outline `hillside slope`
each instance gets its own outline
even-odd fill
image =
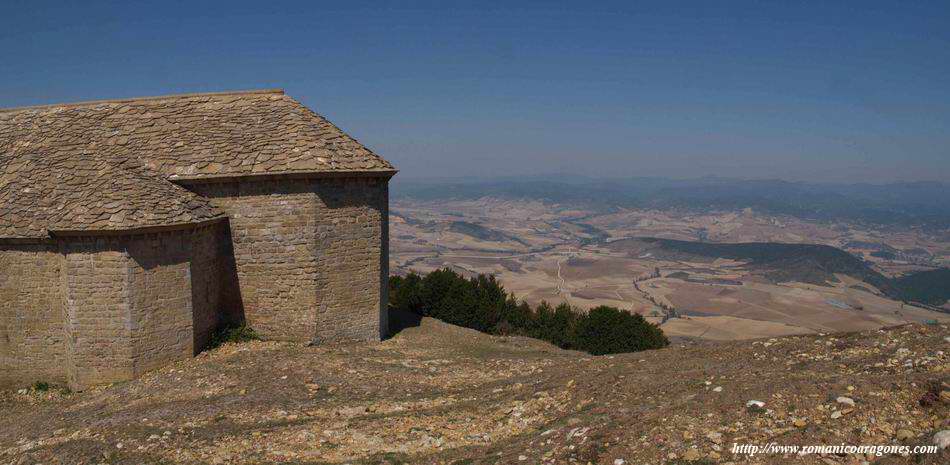
[[[895,283],[900,292],[899,297],[903,300],[922,303],[939,306],[945,304],[950,298],[950,268],[940,268],[942,269],[922,271],[896,279]]]
[[[775,455],[739,456],[729,452],[733,442],[764,444],[930,444],[935,431],[948,429],[948,406],[928,391],[950,377],[950,360],[945,352],[950,335],[948,326],[909,326],[874,332],[671,347],[663,350],[601,357],[559,350],[532,339],[493,337],[426,319],[382,343],[309,348],[268,341],[229,345],[130,382],[77,394],[0,393],[0,463],[192,463],[568,463],[627,464],[684,463],[683,458],[702,458],[701,464],[750,463],[859,463],[856,457],[808,456],[800,459]],[[949,449],[937,455],[880,458],[873,463],[948,463]],[[749,400],[764,401],[766,412],[747,411]],[[835,401],[840,395],[854,399],[853,408]]]
[[[872,269],[856,257],[838,248],[817,244],[793,244],[760,242],[738,243],[720,243],[698,242],[653,238],[629,239],[615,242],[641,242],[652,250],[654,254],[681,259],[690,259],[703,258],[711,260],[723,258],[747,262],[750,267],[766,271],[766,275],[775,282],[794,281],[823,285],[828,281],[836,280],[834,274],[839,273],[867,282],[886,292],[892,292],[891,285],[887,278]]]
[[[767,242],[723,243],[699,242],[645,237],[623,239],[611,242],[606,246],[612,250],[625,251],[633,256],[649,253],[652,257],[688,261],[692,260],[709,261],[722,258],[745,262],[749,269],[760,272],[773,283],[798,282],[821,285],[837,281],[836,274],[842,274],[870,284],[892,299],[908,302],[918,302],[936,306],[944,305],[950,297],[950,269],[944,268],[933,270],[917,271],[895,279],[886,277],[852,254],[832,246],[817,244],[796,244]]]

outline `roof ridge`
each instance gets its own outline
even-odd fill
[[[57,108],[67,108],[112,103],[127,103],[196,97],[211,96],[245,95],[264,94],[285,94],[284,90],[280,88],[274,88],[270,89],[257,89],[232,91],[194,93],[173,94],[153,96],[137,97],[114,99],[92,100],[66,103],[62,103],[35,105],[5,108],[0,108],[0,113],[5,113],[18,111]]]

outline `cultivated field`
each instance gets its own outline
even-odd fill
[[[394,273],[425,272],[446,266],[464,274],[490,273],[497,276],[509,290],[530,303],[564,301],[583,309],[606,304],[640,313],[662,326],[667,335],[711,339],[739,339],[826,332],[864,330],[911,322],[950,321],[950,315],[912,306],[883,297],[875,287],[842,274],[822,285],[794,282],[772,282],[741,261],[680,259],[674,256],[658,256],[631,238],[653,237],[708,242],[757,242],[818,243],[839,247],[863,259],[886,276],[950,265],[950,242],[946,235],[931,235],[915,230],[877,230],[846,224],[818,224],[794,218],[759,215],[752,211],[711,213],[699,215],[662,211],[586,211],[534,201],[507,201],[487,198],[473,201],[419,202],[403,200],[393,201],[391,227],[391,269]]]

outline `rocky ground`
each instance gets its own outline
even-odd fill
[[[0,393],[0,463],[28,464],[265,463],[457,463],[701,464],[754,463],[854,464],[863,463],[950,463],[950,447],[935,454],[897,456],[760,454],[753,456],[731,453],[733,443],[796,445],[931,445],[937,432],[950,429],[950,326],[908,326],[862,333],[804,336],[727,343],[677,344],[665,350],[601,357],[559,350],[536,340],[489,336],[426,319],[382,343],[316,347],[270,342],[230,344],[133,381],[76,393],[28,390]]]

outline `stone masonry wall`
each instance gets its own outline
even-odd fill
[[[37,381],[66,382],[75,388],[132,378],[173,361],[190,357],[206,346],[212,332],[227,314],[227,293],[234,285],[233,261],[221,255],[230,239],[225,221],[208,226],[154,234],[95,238],[64,238],[58,244],[0,245],[0,368],[0,385],[27,384]]]
[[[388,178],[313,178],[263,181],[251,180],[189,185],[228,212],[230,220],[192,229],[129,236],[65,237],[55,242],[0,245],[0,384],[67,381],[73,388],[130,379],[148,370],[190,356],[205,347],[213,330],[225,321],[245,319],[266,337],[285,340],[325,342],[380,339],[386,332],[385,310],[388,273]]]
[[[240,298],[231,242],[230,230],[227,220],[203,229],[192,236],[190,261],[191,269],[193,347],[193,355],[207,347],[213,334],[220,326],[240,322]]]
[[[380,340],[388,331],[386,316],[388,280],[388,182],[375,179],[352,179],[318,183],[317,188],[318,224],[317,247],[320,252],[318,262],[318,288],[317,341],[364,340]]]
[[[129,311],[133,377],[146,371],[161,366],[169,361],[181,359],[193,355],[191,266],[192,245],[190,236],[178,233],[164,233],[135,238],[128,244],[129,262]]]
[[[291,340],[308,340],[314,331],[314,319],[306,313],[315,305],[317,267],[314,234],[316,223],[313,193],[301,184],[269,183],[229,183],[199,185],[198,194],[209,193],[212,202],[224,207],[229,217],[242,305],[246,322],[266,338]]]
[[[382,316],[385,304],[388,254],[388,178],[312,178],[308,179],[253,180],[193,184],[184,186],[209,199],[229,214],[233,246],[244,316],[249,324],[267,338],[305,342],[314,341],[379,340],[386,330]]]
[[[212,333],[227,314],[223,292],[228,289],[226,281],[235,279],[233,272],[227,269],[228,258],[220,256],[221,247],[220,240],[228,239],[226,223],[218,223],[208,227],[134,237],[130,239],[127,249],[130,257],[130,305],[134,376],[174,361],[193,356],[207,346]]]
[[[10,244],[0,245],[0,387],[21,383],[26,384],[41,381],[62,383],[66,381],[66,369],[61,361],[65,359],[64,309],[59,284],[63,260],[55,244],[14,245]]]
[[[129,297],[130,290],[129,275],[129,259],[120,242],[113,239],[99,239],[72,240],[63,244],[65,265],[62,270],[62,283],[66,309],[65,331],[67,343],[67,365],[69,384],[74,387],[130,379],[132,375],[132,345],[130,328]]]
[[[224,269],[225,258],[219,256],[219,239],[226,236],[225,224],[218,223],[210,227],[137,236],[130,239],[127,249],[130,257],[130,303],[133,375],[137,376],[144,372],[164,365],[171,361],[183,359],[194,355],[206,346],[212,333],[217,327],[224,312],[222,305],[223,278],[233,279],[233,274]]]

